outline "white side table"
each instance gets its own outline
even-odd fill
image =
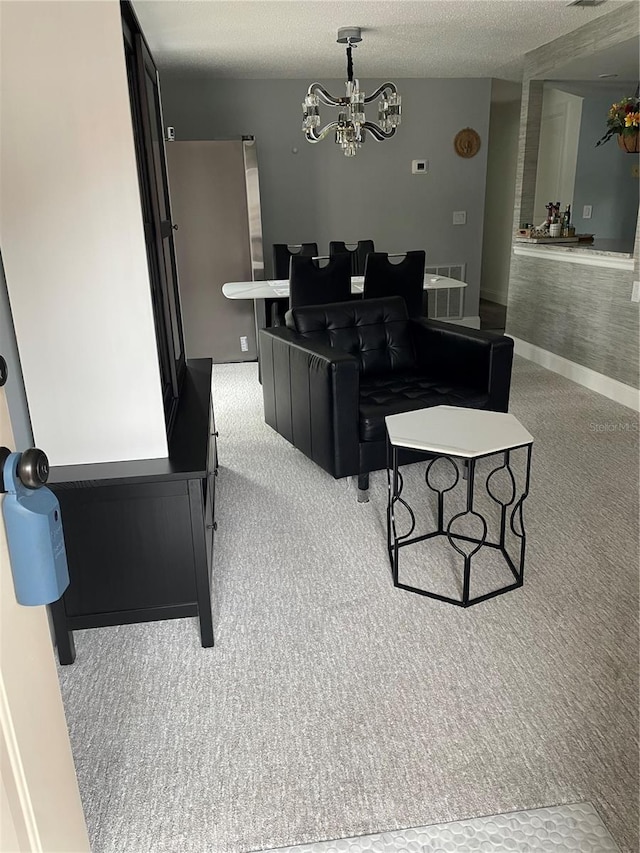
[[[522,586],[526,540],[523,519],[523,504],[529,490],[533,438],[512,414],[448,406],[438,406],[385,417],[388,439],[388,502],[387,519],[388,547],[394,586],[456,605],[466,607]],[[462,598],[457,599],[399,582],[399,549],[435,537],[445,537],[453,549],[464,558]],[[437,494],[437,529],[423,535],[412,536],[416,526],[414,512],[402,496],[403,479],[398,467],[398,451],[403,448],[422,451],[434,457],[428,463],[425,478],[427,486]],[[514,582],[474,598],[469,597],[472,558],[483,548],[492,549],[500,554],[513,575]],[[488,527],[486,519],[474,508],[474,496],[477,459],[501,454],[497,466],[486,476],[485,487],[488,495],[500,508],[500,529],[495,541],[487,541]],[[466,510],[452,515],[445,524],[445,495],[453,491],[462,479],[456,459],[466,465]],[[526,470],[522,492],[518,497],[515,478],[511,467],[511,451],[526,447]],[[469,515],[479,518],[483,531],[479,539],[453,532],[453,525]],[[431,467],[441,457],[450,461],[451,475],[449,484],[436,486],[430,478]],[[409,532],[399,536],[396,527],[396,506],[399,501],[408,512],[412,522]],[[500,499],[492,490],[492,478],[504,469],[502,478],[511,484],[510,493]],[[510,553],[506,543],[507,523],[517,543],[517,553]],[[477,545],[474,549],[459,547],[464,542]]]

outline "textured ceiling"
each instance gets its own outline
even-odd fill
[[[344,46],[336,44],[337,29],[342,26],[361,26],[364,40],[353,55],[357,77],[498,77],[521,80],[524,54],[624,4],[611,0],[594,7],[570,7],[565,0],[391,0],[386,2],[313,0],[134,0],[134,7],[159,67],[205,72],[216,76],[256,78],[343,78],[345,70]]]

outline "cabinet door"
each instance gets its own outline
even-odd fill
[[[67,616],[73,616],[195,603],[194,554],[189,500],[185,480],[150,484],[56,489],[63,518],[71,583],[64,597]]]
[[[208,447],[205,507],[206,550],[210,578],[212,573],[213,561],[213,551],[216,525],[215,518],[215,493],[218,464],[217,455],[217,435],[212,405],[210,405],[209,432],[209,442]]]
[[[211,488],[211,506],[207,505],[205,516],[205,542],[207,565],[210,583],[212,582],[214,544],[216,523],[214,517],[214,508],[213,510],[215,483],[215,477],[212,473],[212,478],[213,482]]]
[[[212,467],[216,470],[218,469],[218,457],[217,442],[218,434],[215,422],[215,415],[212,401],[210,401],[209,431],[210,437],[210,455],[212,459],[213,465]]]

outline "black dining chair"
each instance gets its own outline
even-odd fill
[[[349,249],[346,243],[338,241],[331,241],[329,244],[329,255],[348,253],[351,259],[351,274],[355,276],[364,274],[366,258],[368,254],[375,251],[373,240],[363,240],[358,242],[354,249]]]
[[[292,256],[318,256],[318,248],[317,243],[313,242],[294,245],[282,244],[273,244],[273,273],[274,279],[285,279],[289,278],[290,260]]]
[[[326,266],[320,266],[320,260],[306,256],[292,256],[290,262],[289,286],[290,290],[289,304],[290,308],[331,303],[351,300],[351,264],[350,257],[345,254],[340,254],[328,259]]]
[[[316,242],[310,242],[299,244],[273,244],[273,279],[289,279],[290,259],[296,256],[307,256],[312,257],[318,255],[318,247]],[[287,303],[287,299],[268,299],[267,314],[271,319],[270,326],[283,326]]]
[[[368,254],[365,267],[363,296],[365,299],[399,295],[405,299],[409,317],[419,317],[424,315],[423,301],[424,275],[426,256],[425,250],[407,252],[403,260],[398,263],[392,263],[387,253],[375,252]]]

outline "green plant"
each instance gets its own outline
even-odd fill
[[[600,140],[596,143],[596,147],[608,141],[612,136],[616,135],[631,136],[638,133],[640,125],[640,98],[636,96],[622,98],[618,103],[613,103],[608,113],[607,120],[607,128],[606,132]]]

